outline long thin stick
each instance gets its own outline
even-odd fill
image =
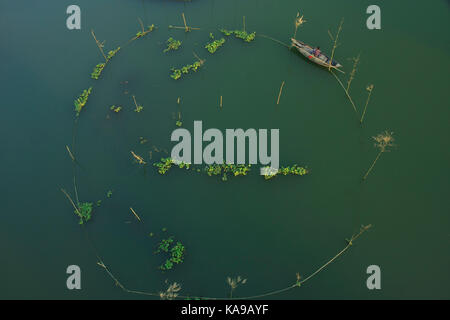
[[[372,170],[379,158],[383,152],[384,151],[380,151],[370,167],[366,173],[363,178],[363,180],[367,180],[366,179],[368,175]]]
[[[356,107],[351,97],[347,91],[339,78],[331,71],[330,71],[339,83],[344,90],[346,94],[346,95],[350,101],[356,114],[358,114]]]
[[[137,110],[138,108],[138,107],[134,94],[132,97],[134,101],[136,108]]]
[[[369,91],[368,95],[364,109],[362,116],[360,120],[361,125],[362,124],[366,111],[371,95],[373,89],[373,85],[371,85],[367,87],[368,92]]]
[[[65,190],[61,188],[60,190],[63,192],[70,202],[74,208],[77,213],[77,214],[81,216],[81,212],[80,214],[78,207],[75,204],[70,196]]]
[[[141,19],[139,18],[138,17],[138,21],[141,27],[142,31],[142,33],[145,33],[145,30],[144,25]]]
[[[222,94],[220,97],[220,107],[221,109],[223,105],[222,102]]]
[[[353,80],[356,73],[358,63],[359,63],[360,58],[360,54],[359,53],[357,57],[353,59],[354,61],[352,70],[350,74],[349,79],[347,82],[347,86],[346,91],[348,92],[350,88],[351,83]]]
[[[189,30],[189,29],[187,25],[186,19],[184,13],[182,13],[182,17],[184,22],[185,30],[187,33]]]
[[[70,157],[71,157],[72,161],[76,162],[75,161],[75,158],[68,146],[66,144],[66,148],[68,152]]]
[[[93,30],[92,28],[91,33],[98,47],[106,62],[108,62],[108,60],[105,54],[104,55],[103,47],[103,43],[100,43],[97,39]]]
[[[139,217],[132,207],[130,207],[130,209],[131,211],[138,220],[141,221],[140,217]]]
[[[266,35],[262,34],[257,34],[257,36],[263,37],[278,43],[288,48],[290,48],[290,46],[285,43],[284,43],[281,41]]]
[[[280,100],[280,99],[282,92],[285,82],[284,80],[281,85],[277,101],[277,105],[279,104]]]
[[[334,42],[333,46],[330,60],[329,65],[329,70],[331,71],[332,62],[334,57],[335,49],[337,48],[338,44],[339,35],[342,29],[342,26],[344,19],[342,18],[338,28],[338,30],[335,37],[334,38]]]

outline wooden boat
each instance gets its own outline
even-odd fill
[[[326,67],[330,67],[330,62],[329,64],[330,59],[329,57],[321,52],[317,57],[314,54],[314,48],[300,41],[293,38],[291,38],[292,44],[298,51],[310,60],[315,63],[322,66]],[[336,61],[334,59],[331,64],[331,67],[336,69],[342,67],[342,65]]]

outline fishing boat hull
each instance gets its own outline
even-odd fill
[[[292,43],[292,47],[293,45],[300,53],[313,62],[319,65],[326,67],[330,67],[330,57],[322,53],[321,53],[316,57],[314,54],[314,48],[298,40],[291,38]],[[337,68],[335,69],[342,67],[342,65],[336,61],[332,59],[331,66],[333,68]]]

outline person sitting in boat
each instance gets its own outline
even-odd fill
[[[313,55],[316,57],[318,57],[321,53],[319,45],[318,47],[313,50]]]

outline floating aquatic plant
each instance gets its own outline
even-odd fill
[[[108,190],[106,194],[107,198],[111,198],[112,194],[113,194],[112,190],[109,190],[109,192]]]
[[[154,30],[155,26],[154,24],[151,25],[146,28],[145,28],[141,19],[138,19],[140,26],[141,26],[141,30],[136,33],[135,37],[130,40],[133,41],[142,37],[143,37]]]
[[[198,60],[191,64],[187,65],[182,67],[181,69],[177,69],[173,68],[171,69],[172,73],[170,76],[172,78],[176,80],[180,79],[182,75],[182,74],[186,74],[193,70],[195,72],[203,65],[204,61],[205,60]]]
[[[393,147],[394,143],[393,132],[391,132],[385,131],[372,138],[375,140],[375,147],[379,149],[379,152],[377,156],[368,170],[364,176],[363,179],[364,180],[366,179],[368,175],[372,170],[382,153],[389,151],[388,148]]]
[[[172,167],[173,161],[171,158],[162,158],[160,162],[157,162],[152,165],[156,166],[158,168],[158,172],[163,175]]]
[[[227,181],[227,175],[225,174],[229,173],[233,175],[234,176],[246,176],[251,169],[251,165],[240,164],[236,165],[232,164],[213,164],[211,165],[207,165],[204,169],[204,170],[208,176],[213,176],[222,175],[222,179],[223,181]]]
[[[234,30],[220,29],[220,30],[224,35],[229,36],[234,34],[235,37],[243,40],[246,42],[250,42],[254,40],[256,36],[256,32],[248,33],[246,31],[242,30]]]
[[[265,179],[267,180],[272,178],[279,174],[281,174],[285,176],[290,175],[295,175],[302,176],[307,174],[308,170],[295,164],[295,165],[292,166],[282,167],[279,169],[275,169],[268,166],[263,168],[262,167],[262,172]]]
[[[118,50],[119,52],[121,48],[119,45],[119,47],[115,49],[108,52],[107,59],[108,61],[114,57],[117,54]]]
[[[95,66],[93,71],[91,74],[91,78],[97,80],[98,80],[102,72],[106,65],[116,54],[120,49],[120,47],[119,47],[114,50],[109,51],[107,56],[106,59],[105,63],[100,63]]]
[[[73,211],[78,215],[80,219],[79,224],[83,224],[91,219],[92,211],[93,207],[93,203],[87,202],[79,202],[78,205],[78,210]]]
[[[206,44],[205,47],[211,54],[214,54],[225,42],[226,41],[225,38],[221,38],[220,40],[215,40],[214,36],[211,32],[210,34],[210,37],[213,41],[209,43]]]
[[[112,105],[110,108],[110,110],[116,113],[118,113],[123,109],[121,108],[123,107],[119,106]]]
[[[164,50],[163,51],[164,53],[168,52],[172,50],[178,50],[182,43],[181,41],[173,39],[171,36],[167,41],[167,48]]]
[[[174,161],[174,160],[168,157],[169,158],[161,158],[160,162],[157,162],[152,165],[156,166],[158,168],[158,172],[162,175],[166,174],[167,172],[172,166],[173,165],[177,166],[181,169],[185,168],[187,170],[191,169],[190,168],[191,164],[187,163]]]
[[[80,95],[74,102],[75,109],[77,116],[78,116],[86,104],[88,100],[88,98],[92,91],[92,87],[90,87],[90,88],[86,90],[87,89],[83,90],[83,91]]]
[[[99,79],[100,76],[103,70],[106,65],[106,63],[100,63],[95,66],[93,71],[91,75],[91,78],[96,80]]]
[[[172,236],[167,239],[163,239],[158,245],[156,253],[170,253],[170,258],[166,259],[165,263],[160,266],[160,269],[165,271],[170,270],[174,267],[175,264],[179,264],[183,262],[184,258],[185,248],[182,243],[178,241],[174,244],[174,240]]]

